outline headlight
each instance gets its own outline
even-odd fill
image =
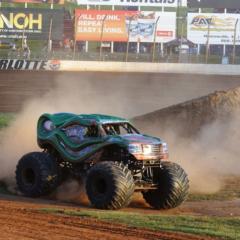
[[[142,145],[143,154],[147,154],[145,155],[150,154],[152,153],[152,146],[150,145],[146,145],[148,144],[144,145],[146,144]]]
[[[168,147],[167,142],[166,144],[165,142],[161,144],[160,147],[160,152],[161,154],[165,154],[168,153]]]
[[[141,144],[129,144],[128,149],[131,154],[137,154],[142,153],[142,148]]]
[[[147,144],[130,144],[128,147],[129,152],[132,154],[142,154],[147,155],[152,153],[152,146]]]

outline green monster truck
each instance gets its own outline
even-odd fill
[[[39,118],[37,130],[39,147],[43,149],[43,152],[32,152],[25,155],[20,159],[16,169],[16,180],[18,188],[25,196],[34,197],[38,197],[46,195],[54,191],[58,185],[68,178],[73,178],[79,180],[85,178],[86,192],[91,203],[94,207],[102,209],[119,209],[129,204],[134,191],[140,191],[148,204],[154,208],[159,209],[167,209],[176,207],[184,201],[188,193],[189,183],[186,173],[178,164],[167,161],[168,157],[168,153],[167,144],[160,139],[142,134],[126,120],[121,118],[111,116],[99,115],[79,115],[68,113],[58,113],[56,114],[44,114]]]

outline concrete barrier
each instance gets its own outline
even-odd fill
[[[240,75],[240,65],[231,65],[209,64],[189,64],[167,63],[151,63],[121,62],[109,62],[87,61],[60,61],[60,65],[58,70],[63,71],[98,72],[130,72],[159,73],[192,74],[218,75]]]
[[[160,63],[126,62],[83,61],[65,61],[60,60],[38,61],[30,60],[8,59],[0,59],[0,70],[5,70],[12,71],[16,70],[35,71],[55,71],[78,72],[113,72],[120,73],[118,72],[129,73],[159,73],[182,74],[190,74],[213,75],[240,75],[240,65],[232,65],[210,64],[192,64],[170,63]]]

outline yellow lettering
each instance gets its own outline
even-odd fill
[[[42,14],[38,14],[35,19],[34,16],[34,14],[30,13],[29,16],[23,13],[13,14],[15,13],[10,13],[9,16],[6,16],[0,13],[0,29],[4,29],[5,27],[5,26],[10,29],[13,29],[14,27],[21,30],[26,29],[34,29],[34,27],[41,31],[42,28]]]
[[[29,17],[29,29],[33,29],[33,25],[36,24],[38,25],[38,30],[41,30],[42,28],[42,14],[38,14],[38,18],[37,19],[33,19],[33,14],[30,14]]]
[[[13,20],[14,16],[13,13],[10,13],[9,16],[9,20],[5,15],[1,14],[0,15],[0,27],[2,30],[5,26],[5,25],[9,28],[13,28]]]
[[[14,18],[14,26],[19,29],[26,29],[26,28],[29,24],[29,20],[27,16],[27,15],[24,14],[24,13],[21,13],[17,14]],[[20,18],[21,19],[23,19],[23,22],[21,23],[19,23]]]

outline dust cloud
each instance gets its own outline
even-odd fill
[[[239,175],[240,169],[239,159],[240,153],[239,143],[240,139],[240,132],[237,131],[239,124],[239,117],[235,116],[227,122],[217,121],[209,125],[203,127],[195,138],[191,139],[183,139],[180,137],[169,138],[171,160],[180,163],[188,174],[191,182],[190,186],[192,192],[203,193],[213,193],[220,190],[224,183],[224,178],[230,175]]]
[[[143,131],[151,135],[155,135],[165,140],[169,144],[170,160],[179,163],[186,171],[190,179],[190,187],[192,192],[207,193],[213,193],[219,190],[225,183],[225,179],[230,175],[239,175],[240,169],[239,159],[240,153],[239,143],[240,137],[239,125],[240,115],[240,87],[237,88],[215,92],[208,95],[175,105],[140,116],[133,118],[135,125]]]
[[[55,87],[51,89],[42,96],[34,99],[32,99],[25,103],[21,111],[16,115],[15,119],[8,128],[4,129],[1,133],[0,149],[1,151],[0,161],[1,165],[0,172],[0,179],[7,179],[8,182],[14,182],[16,165],[19,159],[26,153],[39,150],[36,139],[36,127],[39,116],[44,113],[66,112],[85,113],[100,113],[116,115],[128,117],[135,113],[131,111],[131,98],[129,101],[129,97],[125,97],[122,92],[120,93],[114,89],[114,83],[112,86],[108,81],[94,82],[91,79],[96,79],[96,75],[92,75],[89,80],[84,78],[84,81],[77,79],[62,79],[60,76],[55,83]]]
[[[58,112],[93,113],[100,113],[123,116],[128,118],[140,113],[141,109],[141,102],[144,102],[144,96],[140,97],[139,92],[127,91],[126,92],[115,89],[114,84],[109,84],[109,81],[92,81],[97,75],[88,76],[91,81],[74,79],[64,79],[60,77],[56,80],[55,87],[42,96],[28,101],[17,115],[15,121],[12,122],[10,126],[1,132],[1,142],[0,146],[1,152],[0,161],[1,165],[0,174],[0,180],[4,179],[11,187],[15,182],[15,170],[18,160],[26,153],[39,150],[36,141],[36,127],[37,121],[40,115],[45,112],[53,113]],[[190,183],[192,191],[203,192],[213,192],[219,190],[222,183],[221,178],[226,175],[239,173],[240,167],[238,156],[240,156],[239,140],[240,136],[240,132],[237,132],[239,121],[237,114],[227,122],[216,121],[208,125],[204,125],[196,136],[192,139],[181,138],[183,137],[175,131],[173,125],[159,131],[162,125],[149,123],[148,126],[141,124],[136,125],[144,132],[162,138],[168,142],[170,151],[170,159],[179,163],[186,171],[190,178]],[[64,192],[69,192],[70,197],[75,199],[75,193],[81,192],[81,188],[75,181],[70,181],[58,189],[56,194],[57,198],[66,200]],[[122,82],[122,89],[126,82]],[[139,97],[139,101],[135,100]]]
[[[58,187],[56,191],[51,195],[52,198],[60,200],[65,202],[78,203],[78,204],[81,203],[81,205],[88,205],[89,203],[85,190],[85,184],[82,180],[82,182],[74,180],[75,179],[68,179],[68,180]]]

